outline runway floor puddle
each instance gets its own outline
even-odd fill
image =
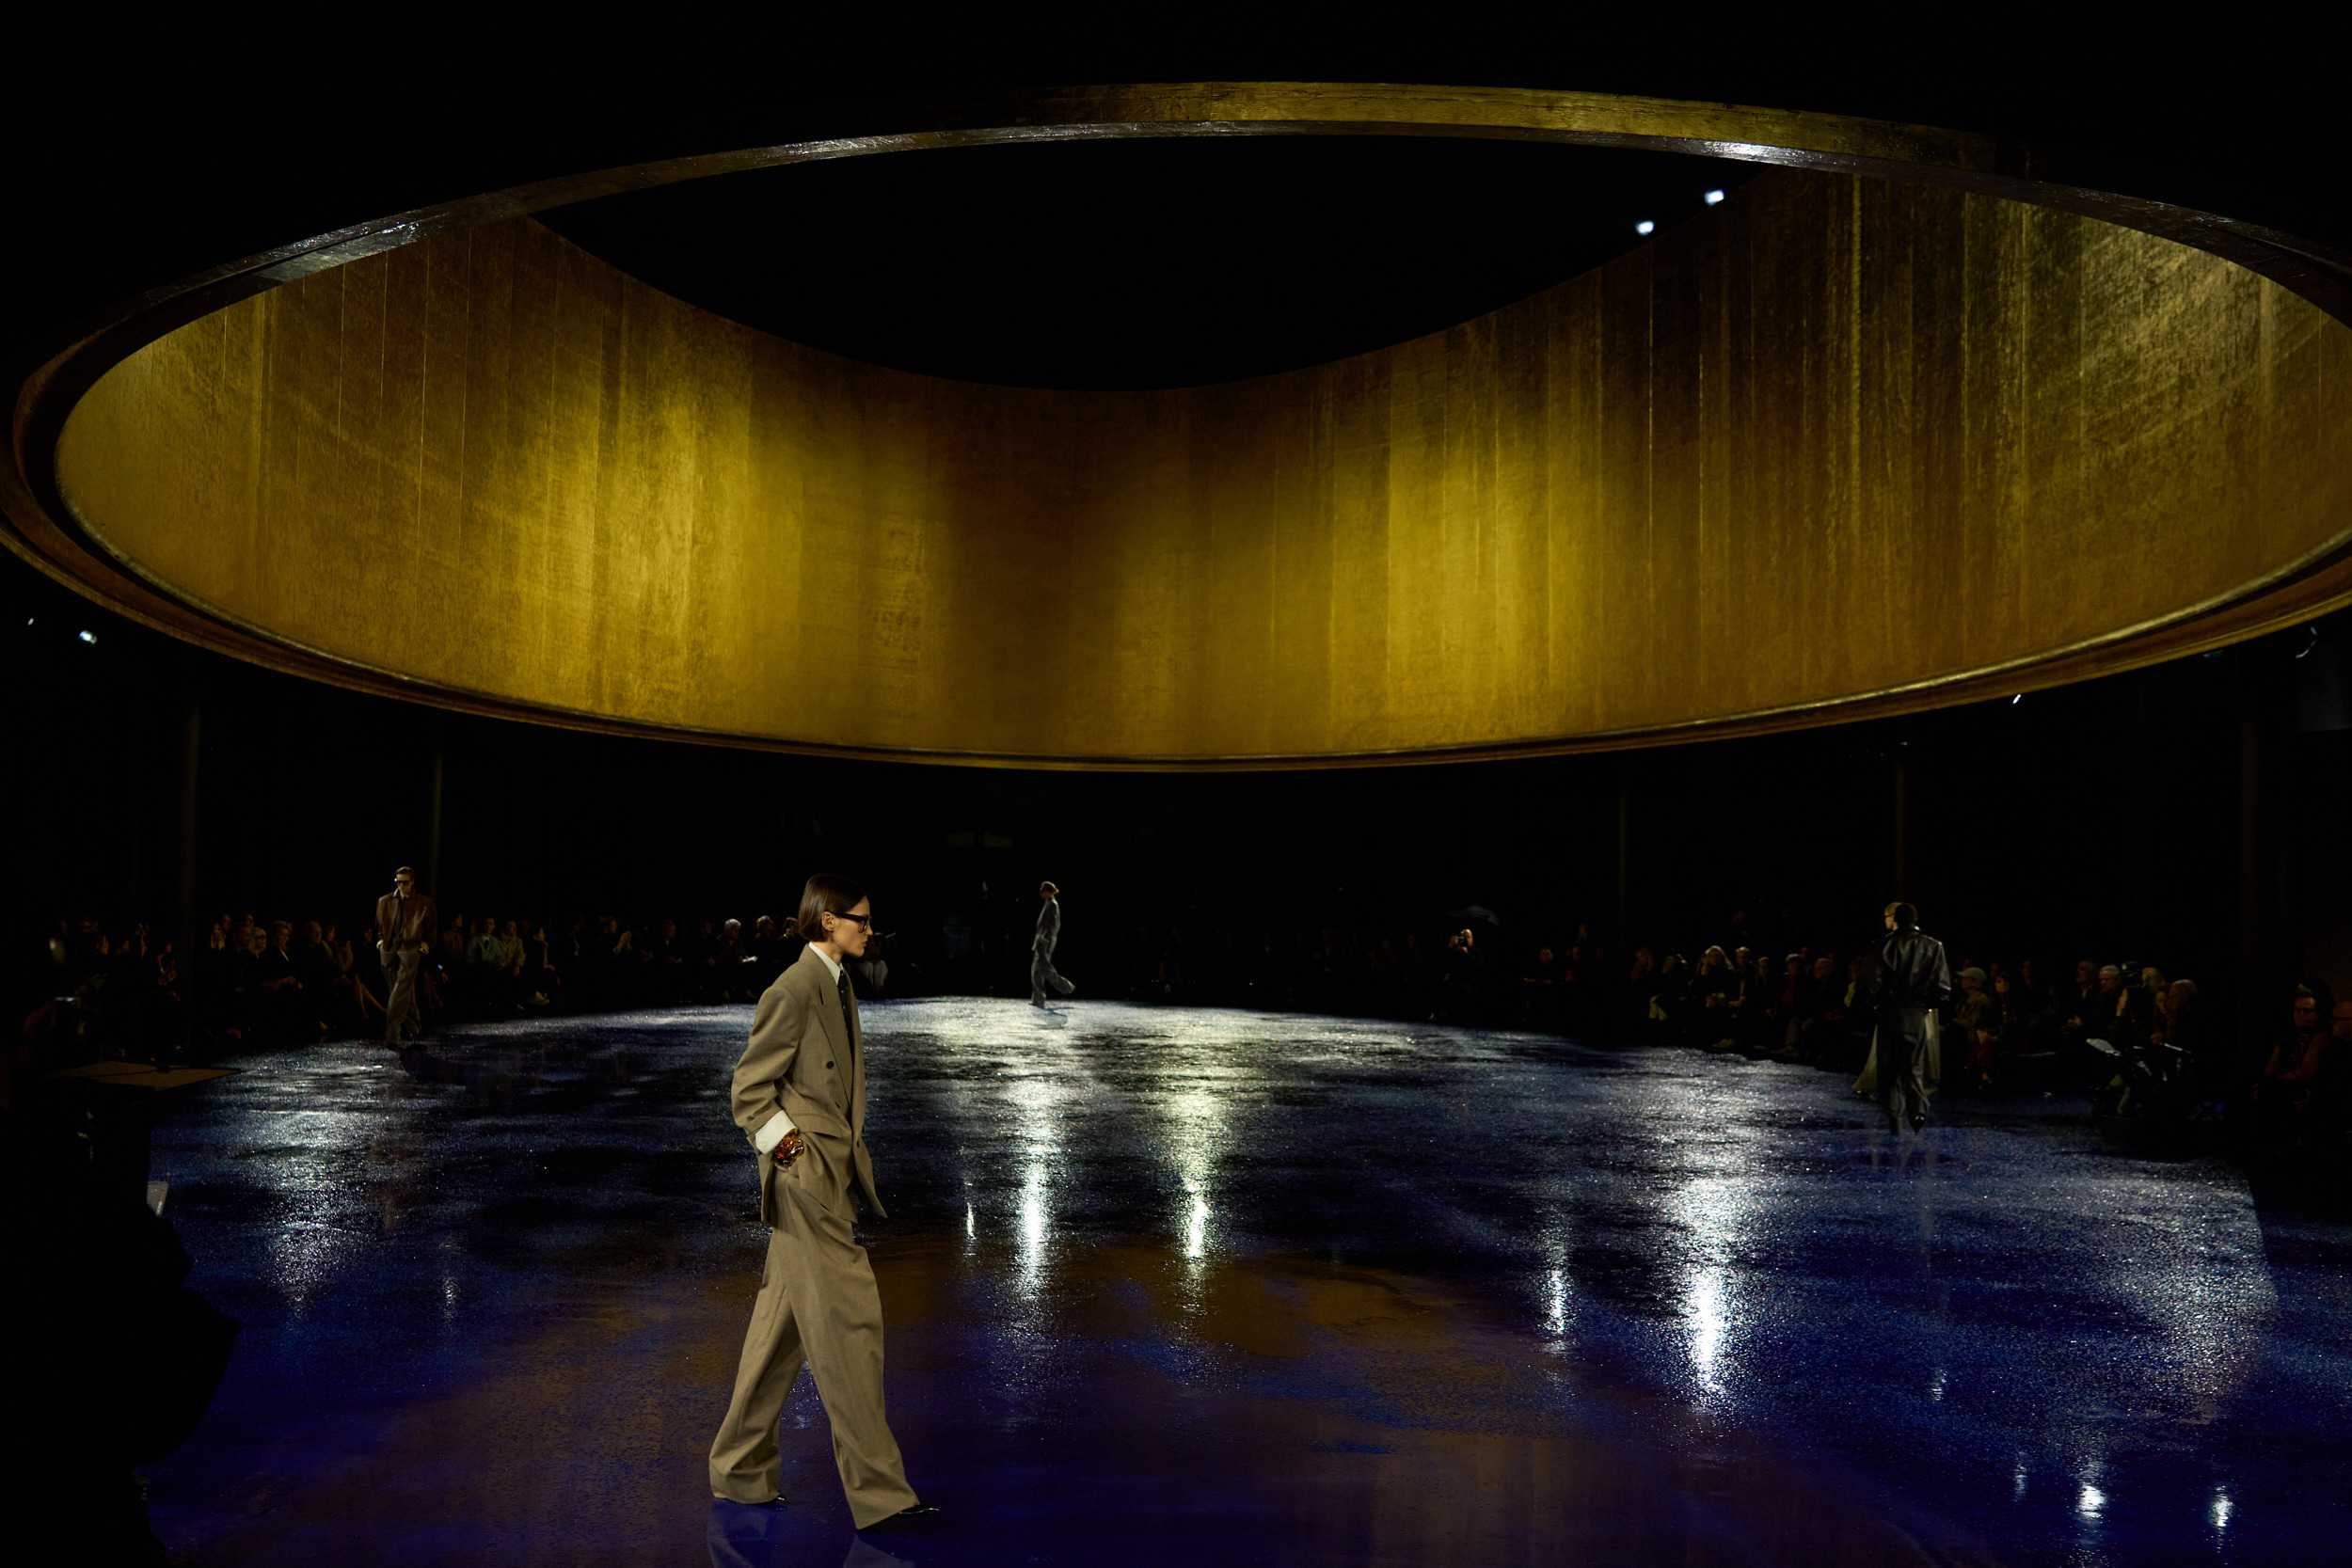
[[[2074,1104],[2038,1099],[1953,1106],[1921,1139],[1890,1139],[1836,1077],[1784,1065],[1477,1031],[1232,1011],[949,1000],[869,1005],[870,1144],[890,1218],[866,1231],[888,1317],[890,1413],[917,1490],[946,1512],[928,1536],[852,1534],[807,1379],[785,1412],[786,1509],[712,1502],[703,1470],[762,1262],[752,1159],[724,1105],[749,1008],[691,1009],[456,1029],[419,1052],[335,1044],[246,1060],[246,1073],[181,1094],[158,1124],[154,1165],[204,1292],[246,1325],[221,1395],[190,1443],[148,1472],[155,1529],[187,1564],[1508,1564],[2317,1562],[2339,1553],[2352,1488],[2352,1225],[2258,1205],[2226,1164],[2161,1164],[2105,1153]]]

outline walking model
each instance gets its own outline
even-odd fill
[[[1874,1018],[1872,1054],[1878,1096],[1887,1115],[1890,1132],[1899,1132],[1906,1121],[1915,1132],[1924,1125],[1928,1097],[1938,1073],[1937,1011],[1951,994],[1951,977],[1943,944],[1917,929],[1917,912],[1912,904],[1898,901],[1885,907],[1883,917],[1887,932],[1868,957],[1854,996],[1855,1010],[1867,1010]]]
[[[413,869],[405,865],[396,869],[394,890],[378,898],[375,911],[378,953],[388,982],[385,1043],[398,1047],[405,1023],[412,1023],[419,1036],[423,1031],[416,998],[419,978],[437,935],[437,915],[433,898],[415,891]]]
[[[1049,880],[1041,883],[1040,889],[1042,905],[1033,942],[1032,986],[1031,1006],[1043,1007],[1049,994],[1066,996],[1074,992],[1074,985],[1057,972],[1052,965],[1052,958],[1058,937],[1060,919],[1057,885]]]
[[[750,1042],[733,1075],[732,1113],[759,1156],[760,1219],[771,1227],[764,1276],[744,1343],[729,1409],[709,1454],[710,1483],[716,1497],[749,1504],[781,1503],[778,1420],[804,1358],[831,1425],[833,1449],[854,1525],[859,1530],[938,1513],[911,1489],[884,1413],[882,1322],[876,1283],[866,1251],[852,1240],[853,1197],[883,1218],[863,1138],[866,1081],[858,1007],[844,962],[863,955],[874,924],[863,889],[844,878],[821,874],[808,879],[792,929],[809,944],[758,1000]]]

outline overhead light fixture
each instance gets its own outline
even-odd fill
[[[1705,192],[1704,199],[1707,205],[1712,206],[1721,202],[1725,198],[1725,192],[1720,188]]]
[[[79,639],[83,643],[94,644],[97,640],[92,632],[86,630],[79,632]]]
[[[1646,236],[1654,232],[1655,223],[1649,220],[1642,220],[1635,225],[1637,234]]]

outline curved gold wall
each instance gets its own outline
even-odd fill
[[[652,292],[522,217],[455,231],[287,283],[183,326],[115,366],[75,406],[57,445],[57,486],[87,531],[169,592],[274,639],[498,708],[764,743],[977,759],[1184,764],[1549,749],[1789,721],[2033,684],[2086,647],[2192,617],[2342,543],[2352,527],[2352,333],[2295,293],[2205,252],[2090,219],[1935,186],[1775,170],[1714,210],[1590,275],[1447,333],[1306,372],[1184,391],[1070,394],[948,383],[869,367],[766,337]],[[2312,604],[2352,590],[2339,562],[2297,590]]]

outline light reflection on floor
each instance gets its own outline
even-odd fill
[[[2039,1101],[1958,1110],[1920,1140],[1890,1140],[1828,1074],[1704,1055],[1295,1016],[946,1001],[869,1006],[872,1150],[890,1217],[870,1238],[890,1319],[892,1410],[916,1481],[957,1523],[939,1542],[890,1544],[900,1561],[2301,1561],[2340,1534],[2352,1469],[2337,1439],[2352,1391],[2352,1237],[2341,1222],[2259,1211],[2229,1167],[2111,1158],[2062,1107]],[[708,1508],[699,1468],[759,1264],[747,1156],[720,1095],[749,1010],[722,1008],[483,1028],[398,1059],[359,1045],[285,1053],[186,1099],[158,1132],[156,1165],[207,1293],[248,1324],[228,1387],[195,1441],[151,1471],[156,1528],[193,1562],[842,1561],[851,1547],[806,1385],[787,1411],[787,1517]]]

